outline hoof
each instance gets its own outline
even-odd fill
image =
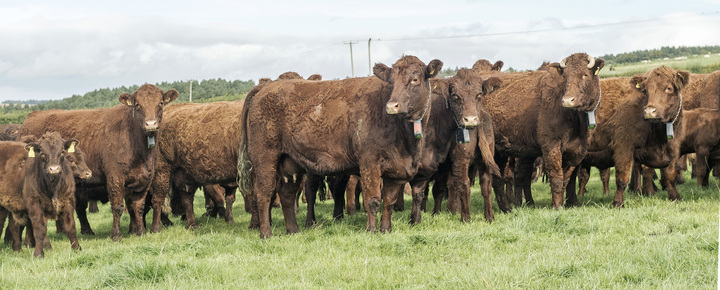
[[[82,229],[81,232],[81,234],[90,235],[95,235],[94,231],[93,231],[90,229]]]

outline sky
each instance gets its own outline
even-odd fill
[[[0,0],[0,100],[61,99],[103,88],[113,88],[138,84],[221,78],[229,80],[256,80],[266,77],[274,79],[283,72],[294,71],[305,77],[317,73],[325,79],[341,79],[352,76],[368,76],[372,65],[379,62],[391,66],[401,55],[415,55],[427,64],[433,59],[442,59],[445,68],[470,67],[477,59],[503,60],[506,68],[535,69],[544,61],[558,61],[575,52],[585,52],[593,56],[672,46],[720,45],[720,0],[668,1],[613,0],[607,1],[485,1],[475,0],[424,1],[395,0],[331,1],[310,0],[296,1],[163,0],[89,1],[68,1]],[[353,53],[351,66],[350,41]]]

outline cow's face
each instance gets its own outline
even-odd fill
[[[678,115],[681,108],[681,96],[682,88],[688,84],[689,80],[689,72],[683,71],[677,71],[665,66],[661,66],[650,71],[642,75],[633,76],[630,81],[631,85],[636,89],[644,93],[647,98],[647,104],[644,108],[643,115],[645,119],[654,122],[673,122]]]
[[[484,72],[501,71],[502,67],[503,67],[504,63],[503,61],[498,61],[497,60],[495,64],[489,63],[491,62],[485,59],[480,59],[472,66],[472,70],[473,70],[477,72]]]
[[[473,128],[479,125],[480,120],[479,115],[481,108],[480,102],[483,95],[491,92],[499,87],[501,80],[496,77],[492,77],[488,80],[484,80],[477,74],[473,71],[468,69],[460,69],[455,76],[450,79],[448,89],[449,92],[447,101],[451,110],[456,123],[460,127],[469,128]]]
[[[393,89],[389,100],[386,104],[386,113],[413,121],[421,118],[426,110],[430,96],[431,91],[429,79],[436,76],[442,68],[442,62],[436,59],[432,61],[427,66],[415,56],[404,56],[394,64],[392,68],[389,68],[383,64],[376,64],[373,70],[374,74],[379,78],[393,85]]]
[[[174,89],[164,92],[153,85],[145,84],[136,91],[132,95],[124,93],[119,96],[119,102],[133,108],[133,118],[143,123],[143,128],[148,136],[154,136],[160,125],[164,106],[178,97],[178,92]]]
[[[582,111],[590,111],[596,108],[600,99],[600,86],[598,73],[604,66],[604,60],[600,59],[596,59],[584,53],[577,53],[563,59],[560,63],[560,71],[565,80],[565,93],[562,98],[562,103],[563,107]]]
[[[41,175],[47,176],[51,183],[55,183],[62,178],[64,174],[71,174],[67,162],[66,163],[67,150],[71,148],[73,142],[77,142],[77,140],[70,140],[66,141],[60,137],[60,133],[50,132],[45,134],[39,139],[31,139],[25,147],[28,152],[29,163],[36,165],[38,169],[42,171]]]
[[[87,165],[85,161],[87,156],[78,148],[79,142],[76,140],[68,140],[67,153],[65,158],[69,164],[72,171],[73,177],[81,179],[87,179],[92,177],[92,172]]]

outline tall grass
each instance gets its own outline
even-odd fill
[[[121,243],[112,242],[109,237],[112,220],[109,205],[101,205],[99,213],[89,215],[97,236],[80,235],[81,252],[73,252],[66,237],[54,233],[54,224],[50,221],[50,236],[54,250],[46,252],[46,259],[32,259],[32,251],[13,252],[8,245],[0,246],[0,289],[33,288],[224,288],[495,288],[643,288],[716,289],[718,271],[718,185],[715,181],[710,189],[701,189],[689,184],[679,186],[683,201],[669,202],[665,191],[649,197],[627,193],[625,209],[615,209],[610,206],[612,197],[603,196],[597,174],[593,172],[588,195],[579,198],[582,206],[558,210],[550,209],[549,185],[539,182],[532,184],[537,206],[516,208],[509,214],[496,214],[496,221],[489,225],[482,218],[482,200],[478,187],[473,187],[472,204],[473,222],[461,223],[458,217],[445,212],[435,216],[424,214],[422,224],[412,227],[408,223],[408,211],[393,214],[393,232],[388,234],[372,234],[364,232],[365,214],[361,213],[336,222],[331,220],[332,200],[318,206],[319,224],[294,235],[285,235],[281,211],[274,208],[273,238],[261,241],[258,231],[248,229],[249,215],[244,213],[241,200],[234,207],[236,224],[227,224],[221,219],[198,217],[199,229],[186,230],[182,221],[172,218],[176,225],[165,229],[160,233],[136,237],[125,234]],[[204,212],[202,194],[196,196],[195,210],[198,215]],[[122,219],[123,230],[127,232],[128,218],[125,214]],[[299,220],[305,219],[305,206],[301,204]],[[406,208],[410,206],[410,198],[405,196]]]

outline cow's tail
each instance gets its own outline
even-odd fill
[[[261,86],[257,85],[247,95],[245,99],[242,111],[240,134],[241,132],[240,145],[238,155],[237,170],[238,174],[237,181],[239,191],[244,198],[252,197],[253,186],[251,172],[253,167],[248,155],[248,138],[247,134],[248,120],[248,113],[255,95],[260,90]]]
[[[487,140],[482,131],[483,131],[481,128],[478,132],[478,146],[481,154],[482,162],[487,170],[494,176],[498,177],[502,177],[498,166],[494,160],[494,149],[490,146],[494,146],[494,141],[492,137],[490,139],[492,140]]]

